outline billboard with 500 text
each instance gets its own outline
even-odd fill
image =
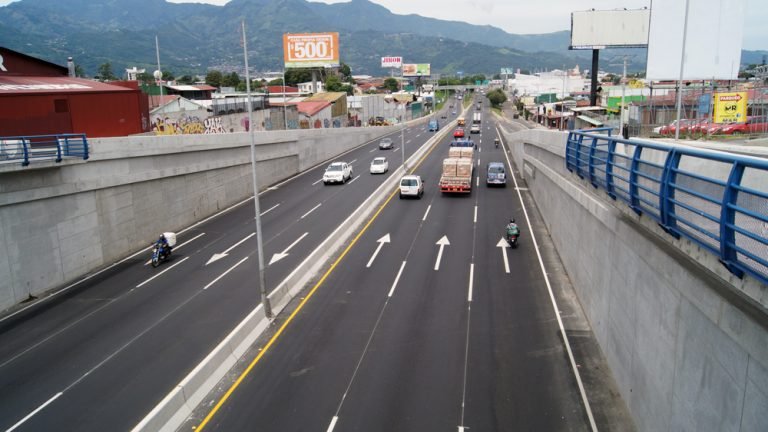
[[[328,33],[294,34],[283,34],[284,56],[285,68],[305,68],[336,67],[340,65],[339,56],[339,38],[338,33],[332,32]]]

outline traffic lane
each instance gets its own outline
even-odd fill
[[[382,317],[379,331],[370,346],[370,355],[363,364],[340,412],[336,430],[368,430],[372,431],[407,430],[448,430],[459,425],[462,396],[467,313],[472,257],[474,205],[471,199],[441,196],[436,188],[429,194],[431,209],[408,254],[397,288],[394,292],[387,312]],[[403,223],[400,210],[394,206],[380,216],[376,223],[393,230]],[[381,268],[394,268],[400,256],[384,257],[394,261]],[[451,244],[441,246],[437,244],[445,236]],[[422,203],[405,203],[423,208]]]
[[[529,430],[585,430],[589,427],[576,381],[567,358],[548,291],[541,275],[541,271],[530,235],[523,230],[517,249],[499,247],[509,215],[515,216],[520,227],[526,226],[520,201],[514,188],[481,188],[478,195],[479,207],[487,210],[478,212],[478,236],[477,261],[487,263],[486,271],[478,272],[472,312],[471,347],[469,361],[467,418],[466,425],[471,428]]]
[[[397,267],[386,269],[384,278],[375,270],[383,268],[378,257],[371,268],[366,268],[374,244],[381,233],[365,233],[356,245],[345,255],[341,264],[325,281],[279,339],[265,355],[219,412],[214,417],[206,430],[246,430],[262,424],[268,430],[315,430],[327,428],[335,412],[375,327],[397,273]],[[354,272],[338,271],[347,268],[355,268]],[[397,243],[406,244],[407,235]],[[389,254],[389,246],[380,253]]]

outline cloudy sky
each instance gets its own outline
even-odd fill
[[[526,34],[551,32],[570,29],[570,12],[591,9],[638,8],[651,5],[649,0],[452,0],[449,7],[445,7],[445,0],[372,0],[398,14],[414,14],[448,20],[464,21],[475,24],[496,26],[510,33]],[[745,0],[747,10],[744,29],[743,48],[753,50],[759,49],[768,50],[768,12],[765,0]],[[168,0],[177,3],[195,2],[222,5],[230,0]],[[345,0],[313,0],[328,3],[336,3]],[[5,5],[15,0],[0,0],[0,6]]]

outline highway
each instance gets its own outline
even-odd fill
[[[240,322],[259,302],[258,274],[253,201],[248,200],[179,233],[172,259],[155,269],[146,264],[150,253],[146,249],[110,268],[20,312],[0,319],[0,431],[76,430],[81,431],[130,430]],[[325,186],[321,181],[324,164],[270,188],[260,196],[268,291],[273,289],[355,209],[382,183],[401,162],[400,132],[392,133],[394,150],[379,150],[377,140],[338,157],[354,166],[354,178],[345,184]],[[404,130],[406,157],[433,135],[423,123]],[[384,154],[388,157],[391,169],[388,174],[372,176],[367,172],[371,159]]]
[[[413,171],[426,179],[426,190],[422,200],[398,199],[395,190],[369,224],[307,298],[269,342],[266,337],[253,348],[248,361],[188,421],[183,430],[228,431],[251,430],[280,431],[431,431],[590,430],[589,415],[566,351],[551,294],[525,219],[520,193],[511,180],[505,188],[486,188],[484,168],[489,161],[503,161],[513,173],[503,149],[493,147],[497,127],[484,99],[482,133],[471,137],[478,143],[474,190],[469,196],[441,195],[437,186],[450,137],[437,144]],[[503,226],[514,216],[523,229],[518,249],[502,247]]]

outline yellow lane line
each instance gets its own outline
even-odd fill
[[[337,266],[388,204],[399,190],[398,186],[390,195],[337,259],[325,273],[280,327],[277,331],[248,366],[241,374],[203,420],[195,429],[196,432],[200,432],[211,420],[218,411],[234,392],[263,356],[272,346],[298,313]],[[420,166],[436,147],[440,140],[436,140],[432,147],[414,166],[410,172],[413,173],[416,168]]]

